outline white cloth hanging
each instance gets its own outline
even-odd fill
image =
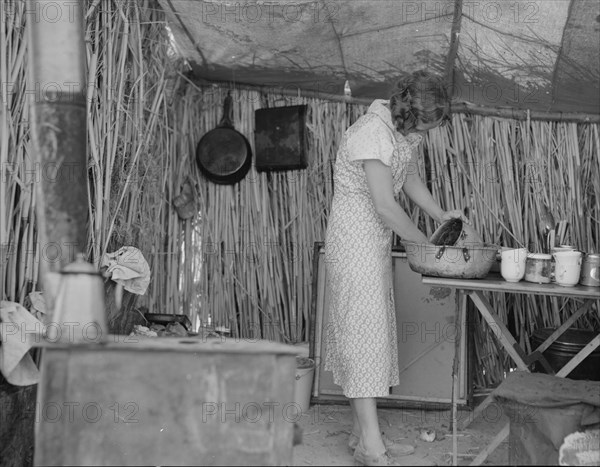
[[[102,258],[100,268],[104,276],[110,278],[118,284],[122,285],[129,292],[141,295],[145,294],[150,280],[150,269],[148,264],[140,250],[131,246],[125,246],[113,253],[105,253]]]

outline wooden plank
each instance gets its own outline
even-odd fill
[[[323,335],[322,337],[324,314],[325,314],[324,305],[326,278],[324,255],[324,248],[322,243],[315,243],[313,263],[314,278],[313,279],[313,319],[311,326],[315,329],[311,331],[312,337],[309,354],[316,362],[316,367],[313,384],[313,397],[318,397],[320,386],[321,368],[324,368],[325,356],[323,346]]]
[[[472,291],[469,295],[490,327],[493,332],[499,340],[502,345],[513,359],[520,370],[529,371],[528,366],[524,360],[525,354],[510,332],[493,310],[488,300],[483,296],[481,292],[476,291]]]
[[[564,287],[554,283],[546,284],[540,284],[523,281],[512,283],[505,281],[500,275],[492,274],[484,279],[467,279],[445,278],[426,276],[422,276],[422,280],[424,284],[468,290],[474,290],[509,293],[525,293],[535,295],[555,296],[587,299],[600,300],[600,288],[596,287],[577,285],[573,287]]]
[[[298,355],[298,348],[294,346],[260,339],[244,338],[208,338],[201,336],[179,337],[166,337],[154,338],[141,336],[115,335],[110,335],[107,342],[98,344],[91,343],[75,344],[66,344],[40,339],[38,334],[32,334],[32,338],[28,335],[29,341],[33,346],[42,348],[85,351],[92,350],[106,352],[110,351],[169,352],[203,354],[225,353],[230,354],[271,354]]]
[[[510,424],[506,422],[506,425],[502,429],[484,450],[478,454],[476,458],[472,461],[470,465],[475,466],[481,465],[494,450],[505,440],[509,433]]]
[[[532,365],[532,363],[539,361],[543,367],[546,373],[551,375],[555,375],[555,372],[547,360],[542,353],[536,350],[527,356],[526,361],[527,365]]]
[[[561,377],[565,377],[590,354],[597,348],[600,346],[600,334],[599,334],[579,352],[565,365],[556,374],[556,376]]]
[[[465,420],[461,425],[460,423],[460,429],[463,430],[473,421],[477,419],[482,412],[494,401],[494,396],[490,393],[473,411],[470,417]]]
[[[589,300],[574,313],[555,331],[539,346],[534,351],[542,353],[561,335],[585,313],[589,310],[593,302],[594,301]]]

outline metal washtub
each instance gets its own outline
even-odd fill
[[[430,240],[432,244],[420,244],[413,242],[403,241],[402,243],[405,248],[410,268],[414,271],[423,275],[439,277],[472,279],[485,278],[496,261],[498,246],[485,243],[474,229],[459,219],[453,219],[444,223],[435,231]]]

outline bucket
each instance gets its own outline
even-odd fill
[[[315,360],[305,357],[296,357],[295,393],[295,402],[300,409],[302,413],[306,413],[309,409],[315,369]]]
[[[308,358],[309,356],[310,348],[309,350],[310,343],[308,342],[302,342],[298,343],[292,344],[299,349],[298,350],[297,356],[300,357],[304,357]]]
[[[547,349],[543,353],[549,364],[552,369],[557,372],[595,337],[596,333],[591,331],[576,329],[568,329]],[[589,355],[577,366],[571,372],[567,377],[574,380],[581,380],[600,381],[600,350],[596,350]],[[554,328],[543,328],[534,332],[531,338],[532,349],[536,348],[544,342],[555,330]],[[539,362],[535,362],[532,368],[533,372],[543,373],[545,372],[542,366]]]

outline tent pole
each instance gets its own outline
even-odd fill
[[[40,273],[51,310],[53,305],[53,293],[55,285],[49,278],[64,266],[75,260],[77,253],[85,252],[87,240],[88,195],[87,188],[86,94],[84,31],[83,24],[83,2],[71,1],[26,0],[27,15],[29,70],[27,95],[32,115],[31,134],[35,172],[36,206],[40,259]]]
[[[520,120],[527,120],[528,116],[528,109],[517,109],[501,107],[496,108],[483,106],[466,102],[452,104],[451,109],[451,113],[463,113],[501,118]],[[535,111],[529,111],[529,120],[536,120],[580,123],[591,123],[596,124],[600,123],[600,115],[577,113],[549,112]]]
[[[370,105],[374,99],[357,98],[317,91],[303,90],[299,88],[279,87],[267,87],[236,83],[237,89],[286,97],[289,105],[295,105],[298,98],[314,98],[328,101],[359,105]],[[457,102],[450,105],[451,113],[461,113],[519,120],[527,120],[527,109],[516,109],[504,107],[493,107],[483,106],[467,102]],[[530,110],[529,115],[530,120],[555,121],[581,123],[600,123],[600,115],[577,113],[549,112]],[[228,86],[225,82],[202,80],[191,78],[182,73],[178,73],[181,77],[202,93],[210,92],[211,88],[215,86]]]
[[[446,84],[450,90],[454,90],[454,76],[455,72],[454,67],[459,45],[459,37],[461,28],[463,3],[462,0],[455,0],[452,25],[451,30],[450,46],[446,61],[445,74]]]

